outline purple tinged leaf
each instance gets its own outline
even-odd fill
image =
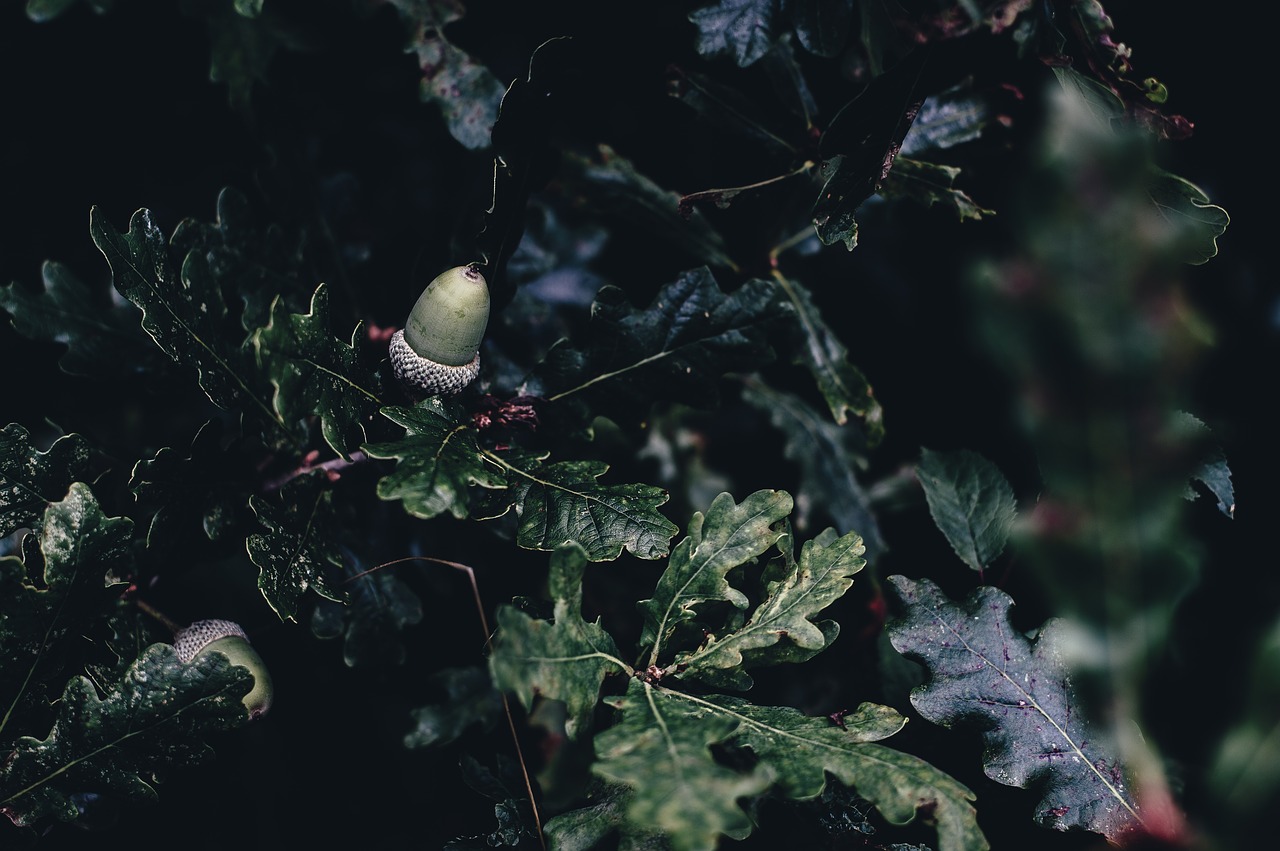
[[[689,13],[689,20],[697,26],[700,32],[697,47],[698,52],[705,56],[731,55],[740,67],[750,66],[764,55],[779,35],[775,22],[778,15],[778,0],[722,0],[718,3]]]
[[[1126,772],[1102,732],[1089,724],[1074,693],[1064,652],[1067,640],[1064,622],[1050,619],[1032,641],[1014,628],[1008,615],[1014,600],[998,589],[979,586],[962,605],[950,601],[933,582],[891,575],[887,583],[905,611],[885,627],[895,650],[927,667],[929,678],[911,692],[911,703],[926,719],[943,726],[969,726],[983,731],[985,775],[1002,784],[1039,790],[1036,820],[1057,830],[1080,828],[1101,833],[1114,843],[1143,824],[1128,787]]]

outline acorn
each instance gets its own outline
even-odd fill
[[[271,677],[262,659],[249,643],[247,635],[239,625],[231,620],[208,619],[195,622],[177,632],[174,639],[174,648],[179,659],[188,664],[212,651],[223,653],[232,664],[248,669],[254,679],[254,686],[242,699],[251,719],[256,718],[269,710],[273,699],[273,686]]]
[[[448,269],[432,280],[417,300],[403,328],[391,337],[389,351],[395,376],[412,391],[421,396],[454,395],[471,383],[479,373],[479,348],[487,326],[490,307],[490,298],[486,281],[477,263]]]

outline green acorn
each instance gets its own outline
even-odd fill
[[[459,392],[477,377],[479,370],[479,348],[487,326],[490,307],[490,299],[486,281],[477,263],[448,269],[432,280],[415,303],[403,330],[396,332],[391,339],[389,351],[395,376],[412,391],[421,396],[452,395]]]
[[[216,651],[225,655],[233,665],[247,668],[254,678],[254,686],[242,699],[251,719],[256,718],[269,710],[273,700],[273,682],[264,662],[250,644],[246,634],[238,624],[232,621],[216,619],[208,619],[195,622],[175,633],[174,648],[181,661],[189,663],[211,651]]]

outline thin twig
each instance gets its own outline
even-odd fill
[[[454,568],[467,574],[483,633],[483,648],[488,651],[492,636],[473,568],[465,564],[429,556],[409,556],[380,564],[349,577],[344,584],[383,568],[410,561],[426,561]],[[505,692],[500,692],[502,702],[508,726],[516,752],[530,804],[541,848],[546,851],[546,841],[530,775],[519,739],[510,705]]]
[[[136,597],[132,599],[133,604],[142,612],[152,617],[176,635],[183,627],[163,613],[152,606],[143,599]]]
[[[317,464],[312,463],[319,453],[314,451],[306,456],[303,463],[298,467],[278,477],[267,481],[263,486],[264,493],[273,493],[277,491],[290,481],[298,477],[317,470],[325,471],[332,481],[340,477],[341,471],[368,460],[369,456],[360,451],[352,452],[350,458],[337,458]]]

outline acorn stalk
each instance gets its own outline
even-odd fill
[[[403,329],[392,335],[389,351],[395,376],[408,388],[421,396],[450,395],[458,393],[477,377],[479,370],[479,348],[487,326],[490,307],[490,298],[486,281],[477,263],[448,269],[432,280],[417,300]]]

